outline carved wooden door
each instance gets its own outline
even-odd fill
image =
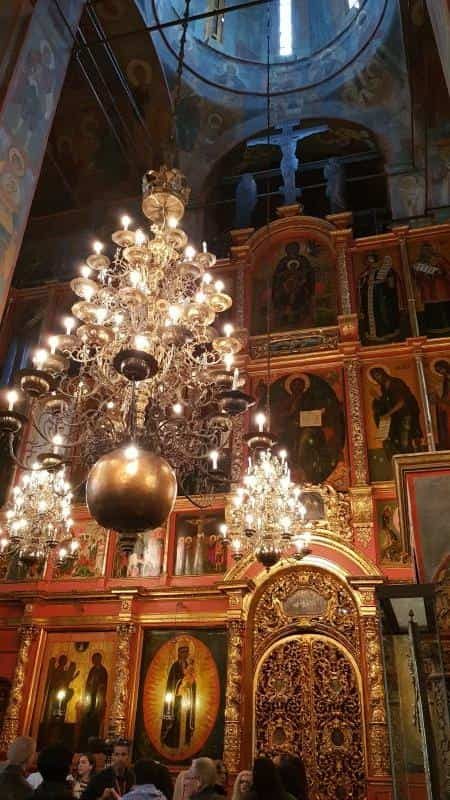
[[[362,800],[365,795],[363,733],[360,692],[354,667],[347,653],[332,640],[323,636],[309,634],[286,638],[271,649],[263,659],[257,674],[255,694],[255,752],[272,756],[283,751],[302,754],[306,767],[311,800]]]

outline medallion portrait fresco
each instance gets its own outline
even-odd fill
[[[392,463],[393,456],[404,453],[420,452],[425,449],[424,426],[419,400],[419,388],[414,361],[409,359],[366,365],[363,370],[362,380],[368,450],[370,481],[377,482],[393,480]]]
[[[342,381],[340,371],[330,371],[326,373],[315,374],[303,372],[291,373],[278,378],[270,385],[271,419],[271,427],[280,445],[286,448],[294,480],[306,481],[313,484],[319,484],[328,479],[336,488],[346,488],[348,484],[348,461],[346,447],[345,418]],[[264,410],[266,405],[266,382],[260,378],[253,390],[257,401],[256,410]]]
[[[333,255],[326,245],[308,233],[289,241],[280,242],[260,254],[252,276],[251,295],[251,314],[250,331],[251,335],[261,335],[267,332],[268,316],[270,316],[270,329],[272,333],[294,330],[331,326],[337,323],[337,306],[336,273]]]
[[[226,654],[226,632],[213,630],[174,633],[145,631],[135,738],[135,750],[137,757],[156,757],[170,763],[184,763],[201,751],[216,758],[220,756],[223,743],[224,678]]]
[[[401,271],[400,250],[394,247],[361,252],[356,249],[352,256],[358,316],[359,316],[359,333],[362,344],[367,345],[387,344],[405,339],[410,332],[407,310],[407,301]]]
[[[43,659],[31,735],[37,739],[38,748],[61,741],[73,750],[79,752],[87,749],[89,737],[105,737],[113,686],[113,669],[115,654],[115,634],[107,632],[94,633],[49,633]]]

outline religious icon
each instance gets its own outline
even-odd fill
[[[258,263],[254,273],[252,285],[252,302],[251,335],[266,334],[269,322],[271,333],[333,325],[337,323],[337,304],[336,277],[332,255],[322,243],[309,236],[291,241],[280,243],[268,252],[256,253]]]
[[[393,265],[392,255],[387,254],[383,256],[377,251],[367,254],[365,266],[359,277],[358,284],[358,301],[360,338],[364,345],[386,343],[399,340],[405,336],[405,316],[400,278]]]
[[[370,474],[373,481],[383,481],[392,480],[392,456],[403,453],[417,452],[424,449],[424,439],[420,408],[416,395],[418,389],[414,366],[410,361],[396,362],[388,365],[371,365],[366,368],[363,380],[363,387],[366,409],[366,423]]]
[[[419,251],[412,259],[412,270],[416,288],[416,305],[421,333],[425,334],[431,337],[446,336],[450,335],[450,260],[441,253],[440,243],[427,240],[421,243]]]
[[[144,646],[142,667],[141,696],[139,701],[137,727],[142,719],[145,735],[137,738],[137,749],[140,756],[143,752],[148,758],[152,752],[172,762],[185,761],[200,751],[210,737],[216,724],[222,692],[217,663],[209,646],[198,637],[207,638],[217,653],[226,640],[218,634],[200,634],[195,636],[183,632],[175,636],[168,634],[155,635],[150,630],[148,644],[144,639]],[[152,635],[156,641],[151,641]],[[148,740],[148,746],[143,743]]]
[[[52,578],[89,578],[98,576],[103,574],[106,550],[107,531],[92,520],[80,520],[76,522],[74,534],[79,543],[77,557],[74,562],[68,561],[60,565],[55,565]]]
[[[132,553],[128,554],[124,554],[116,547],[113,571],[113,576],[122,578],[139,577],[157,577],[162,573],[165,543],[166,529],[161,527],[156,529],[139,533]]]
[[[227,552],[220,533],[220,526],[224,521],[224,513],[222,509],[221,511],[193,516],[178,513],[176,520],[175,533],[176,545],[174,575],[201,575],[225,572],[227,562]]]
[[[336,375],[328,376],[334,381],[333,385],[324,377],[308,373],[295,373],[277,379],[270,387],[272,418],[271,426],[279,444],[287,449],[294,479],[318,484],[328,479],[343,459],[345,443],[345,423],[343,402],[337,397],[338,381]],[[266,385],[261,381],[256,390],[257,404],[264,408]]]
[[[401,532],[400,527],[398,504],[396,500],[382,499],[377,499],[375,502],[378,537],[380,552],[381,563],[388,565],[401,565],[409,562],[410,558],[410,548],[409,541],[404,539]]]
[[[88,633],[82,641],[79,634],[58,634],[50,633],[47,640],[33,726],[33,735],[37,737],[39,748],[61,740],[71,749],[80,751],[87,748],[89,737],[100,737],[105,736],[112,683],[109,679],[114,658],[115,636],[111,633]]]
[[[450,360],[443,358],[439,358],[434,361],[428,373],[430,388],[429,396],[436,438],[436,442],[438,450],[445,450],[450,449]]]

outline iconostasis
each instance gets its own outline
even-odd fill
[[[244,344],[236,362],[257,402],[252,414],[270,405],[272,432],[288,451],[293,479],[308,485],[311,496],[312,555],[297,567],[279,565],[268,577],[251,558],[235,565],[219,533],[225,519],[226,493],[204,495],[202,511],[180,497],[165,527],[138,535],[133,552],[126,556],[118,551],[116,533],[98,528],[81,505],[74,511],[80,558],[62,569],[53,558],[39,567],[26,568],[13,561],[3,567],[0,584],[5,665],[1,678],[29,691],[16,712],[15,727],[32,731],[42,743],[61,736],[75,749],[83,747],[87,736],[121,732],[134,736],[136,755],[153,755],[175,767],[187,763],[198,751],[217,757],[224,753],[233,772],[251,757],[252,724],[266,701],[257,694],[271,683],[262,663],[282,664],[269,636],[307,626],[311,640],[286,646],[286,658],[305,647],[312,665],[325,650],[343,668],[359,709],[359,733],[366,741],[354,750],[369,776],[375,776],[371,800],[388,798],[388,756],[382,668],[377,629],[374,587],[385,579],[409,582],[446,574],[447,534],[443,522],[450,510],[450,224],[413,229],[403,226],[382,235],[353,240],[350,214],[333,215],[325,220],[301,216],[296,207],[283,207],[277,220],[257,231],[233,231],[230,258],[219,261],[214,269],[235,301],[227,316]],[[37,289],[12,291],[0,342],[5,364],[21,366],[22,355],[55,325],[53,303],[23,336],[22,323],[27,306],[36,309]],[[269,582],[280,580],[267,600],[279,599],[267,618],[266,652],[259,652],[252,605]],[[225,468],[236,482],[246,462],[245,425],[237,426]],[[351,733],[352,720],[333,738],[333,720],[316,718],[330,747],[329,771]],[[351,612],[347,618],[335,616],[345,599]],[[63,284],[58,289],[62,307],[69,293]],[[316,640],[315,626],[331,639]],[[274,726],[272,745],[284,733]],[[21,673],[13,670],[18,647]]]

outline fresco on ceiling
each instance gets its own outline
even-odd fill
[[[197,629],[177,632],[148,630],[144,631],[140,684],[134,740],[135,758],[154,758],[173,764],[189,763],[193,756],[202,752],[213,758],[222,757],[224,730],[225,682],[227,635],[226,630],[206,630]]]
[[[227,550],[220,533],[220,525],[225,523],[224,510],[214,512],[194,514],[189,514],[180,513],[176,515],[175,528],[175,543],[174,566],[173,570],[175,575],[205,575],[225,572],[227,565]]]
[[[430,337],[450,336],[450,236],[441,238],[433,237],[417,240],[411,238],[408,242],[408,254],[415,290],[416,306],[420,332]]]
[[[116,633],[105,632],[49,633],[46,641],[32,726],[32,732],[39,749],[48,745],[62,742],[74,752],[87,751],[89,737],[101,738],[107,734],[107,723],[113,689],[113,672],[116,644]]]
[[[274,380],[270,387],[271,427],[279,445],[286,448],[294,480],[317,484],[328,480],[335,488],[342,489],[348,486],[349,477],[342,376],[340,371],[333,371],[317,374],[301,372],[290,373]],[[256,410],[266,411],[266,379],[259,379],[254,383],[253,392],[257,400]]]
[[[359,320],[359,333],[361,341],[364,345],[374,345],[387,344],[405,339],[410,333],[407,309],[407,304],[401,269],[401,259],[399,249],[393,247],[389,248],[362,252],[356,249],[352,255],[352,260],[357,299],[357,309]]]
[[[251,281],[251,316],[250,331],[252,335],[262,335],[268,331],[268,311],[270,308],[270,332],[275,333],[285,331],[329,326],[337,323],[337,294],[336,271],[333,256],[326,246],[306,233],[291,241],[284,240],[257,254]]]
[[[166,537],[166,530],[163,526],[154,530],[142,532],[137,534],[137,539],[133,550],[130,554],[126,554],[121,551],[116,540],[116,544],[114,556],[113,577],[118,578],[155,577],[160,575],[163,569],[164,553]]]
[[[440,450],[450,450],[450,352],[430,359],[426,363],[425,370],[426,380],[436,446]]]
[[[49,0],[40,0],[35,7],[3,105],[0,125],[0,313],[3,309],[10,281],[20,247],[24,228],[37,182],[42,161],[72,46],[72,40],[67,36],[66,29],[61,27],[58,11]],[[77,24],[84,3],[80,0],[65,0],[64,11],[68,24]]]
[[[363,370],[362,379],[368,450],[370,480],[376,482],[393,480],[392,457],[397,454],[423,451],[425,449],[424,428],[421,410],[418,399],[420,395],[414,361],[412,359],[398,360],[387,361],[366,365]]]
[[[377,498],[375,501],[375,511],[376,533],[378,542],[379,554],[381,564],[388,566],[398,566],[406,564],[410,562],[411,549],[409,540],[400,529],[400,525],[398,503],[396,499]]]

